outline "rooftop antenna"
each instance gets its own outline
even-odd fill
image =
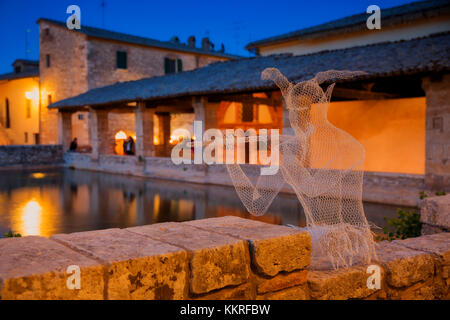
[[[27,60],[29,57],[30,49],[29,51],[28,36],[29,32],[30,34],[30,29],[26,29],[25,34],[25,55]]]
[[[101,4],[102,10],[102,27],[104,27],[105,19],[105,2],[106,1],[102,0]]]

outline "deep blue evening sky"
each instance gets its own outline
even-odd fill
[[[163,40],[169,40],[171,36],[178,35],[183,43],[191,33],[196,36],[198,45],[201,38],[208,35],[218,48],[223,41],[227,52],[248,56],[248,52],[243,49],[248,42],[318,24],[353,14],[365,12],[368,5],[377,4],[381,9],[408,3],[412,0],[337,0],[333,1],[325,0],[275,0],[231,0],[221,1],[211,0],[207,1],[187,0],[183,1],[173,0],[168,1],[120,0],[105,0],[105,21],[102,27],[101,0],[0,0],[0,28],[1,32],[0,73],[12,72],[11,63],[17,58],[26,58],[25,49],[25,32],[29,28],[28,39],[30,52],[28,58],[37,60],[39,47],[37,19],[43,17],[66,21],[66,7],[71,4],[78,4],[81,9],[81,23],[88,26],[101,27],[120,32]]]

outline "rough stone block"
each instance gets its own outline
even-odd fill
[[[302,271],[297,271],[289,273],[280,273],[274,277],[270,278],[262,277],[255,274],[255,279],[257,286],[257,293],[261,294],[274,291],[278,291],[284,289],[294,286],[297,286],[307,282],[307,270],[300,270]]]
[[[274,225],[252,220],[231,216],[213,218],[184,222],[183,224],[194,226],[202,229],[224,234],[228,235],[248,241],[250,245],[250,251],[252,259],[252,263],[258,272],[269,276],[273,276],[282,271],[291,271],[305,268],[310,263],[311,239],[307,232],[298,230],[284,226]]]
[[[66,299],[104,299],[104,284],[103,275],[105,270],[100,263],[68,248],[63,245],[43,237],[30,236],[21,238],[0,239],[0,299],[33,299],[42,300],[47,299],[51,300]],[[81,288],[72,290],[67,287],[67,282],[72,273],[67,273],[67,268],[72,265],[80,266]]]
[[[120,229],[108,229],[104,230],[55,235],[51,238],[100,261],[108,266],[107,279],[107,299],[151,299],[155,300],[182,299],[187,296],[188,258],[186,250]]]
[[[270,292],[263,295],[259,295],[257,296],[257,300],[305,300],[309,299],[308,293],[308,289],[306,285],[300,285],[302,286],[297,286],[289,288],[274,292]]]
[[[436,196],[423,199],[419,204],[420,208],[420,218],[421,222],[437,227],[441,228],[445,230],[450,230],[450,194],[443,196]]]
[[[377,244],[376,249],[378,258],[378,262],[382,265],[386,272],[386,280],[389,285],[395,287],[402,287],[409,286],[420,281],[425,280],[434,274],[435,264],[434,258],[431,254],[421,251],[413,250],[397,244],[386,241],[383,241]]]
[[[450,295],[450,233],[439,233],[435,234],[402,240],[395,240],[394,243],[411,249],[418,250],[430,253],[436,255],[436,273],[434,276],[433,283],[427,286],[433,288],[433,293],[436,298],[444,298]],[[421,288],[421,292],[426,289]]]
[[[366,272],[367,268],[363,266],[352,266],[352,267],[334,270],[309,270],[307,278],[310,291],[311,299],[326,300],[342,300],[360,298],[365,298],[375,293],[378,289],[369,289],[367,286],[367,280],[370,275]],[[381,276],[383,277],[383,272]]]
[[[429,235],[413,238],[402,240],[396,240],[391,243],[400,245],[411,249],[423,251],[435,254],[441,257],[446,265],[450,265],[450,233],[439,233],[437,234]]]
[[[220,289],[213,292],[201,295],[195,295],[191,296],[192,299],[197,300],[254,300],[256,296],[255,286],[249,282],[237,286],[229,287]]]
[[[190,288],[192,293],[199,294],[222,288],[231,285],[238,285],[248,280],[250,273],[250,264],[247,243],[242,240],[225,235],[203,230],[181,223],[168,222],[154,225],[150,225],[130,228],[126,230],[139,234],[183,248],[189,251],[190,255],[190,267],[191,275]]]

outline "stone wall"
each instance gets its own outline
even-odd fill
[[[423,79],[422,85],[426,95],[426,153],[425,182],[426,186],[430,189],[441,191],[450,191],[450,92],[449,88],[450,84],[450,75],[446,74],[439,78],[428,77]]]
[[[294,300],[317,299],[449,299],[450,243],[450,233],[444,233],[399,241],[382,242],[377,245],[378,259],[374,262],[381,270],[380,288],[368,289],[367,284],[368,274],[366,265],[356,265],[346,269],[332,270],[326,262],[310,259],[311,239],[304,230],[228,216],[177,223],[172,222],[121,229],[112,229],[57,235],[46,238],[33,236],[0,240],[0,299],[138,299],[241,299]],[[68,289],[67,282],[73,271],[67,271],[68,266],[78,266],[80,271],[80,289]]]
[[[86,80],[88,75],[87,54],[87,37],[81,33],[69,31],[65,28],[42,20],[39,24],[40,65],[39,66],[40,71],[41,101],[41,143],[48,144],[54,144],[58,143],[57,110],[49,110],[47,107],[50,102],[47,97],[51,94],[51,102],[53,102],[80,94],[88,90],[88,84]],[[46,55],[50,55],[50,68],[46,64]]]
[[[225,165],[186,164],[176,165],[168,157],[145,157],[141,162],[137,157],[106,155],[101,155],[99,162],[90,158],[89,154],[85,154],[69,153],[64,155],[66,165],[81,169],[101,171],[112,173],[123,173],[138,176],[207,184],[232,186],[232,182],[230,178]],[[416,175],[366,172],[364,176],[363,195],[363,200],[369,202],[414,207],[418,205],[419,197],[419,191],[423,190],[423,175]],[[247,171],[251,171],[255,174],[259,174],[259,167],[253,168],[249,165],[241,165]],[[294,194],[293,189],[286,185],[282,190],[282,192]]]
[[[13,146],[0,146],[0,167],[31,167],[39,165],[63,165],[63,149],[61,145],[15,145]]]
[[[88,54],[88,68],[89,72],[87,80],[89,89],[105,86],[121,81],[129,81],[136,80],[151,76],[159,76],[164,75],[164,58],[179,59],[183,60],[183,71],[193,70],[213,62],[228,60],[225,58],[199,55],[190,53],[171,51],[155,48],[116,42],[99,39],[91,39],[87,42]],[[116,69],[116,51],[123,51],[127,52],[127,69]]]
[[[428,197],[422,200],[419,205],[420,209],[420,220],[422,223],[422,234],[432,234],[442,232],[450,232],[450,195],[446,195],[444,196],[436,196]]]

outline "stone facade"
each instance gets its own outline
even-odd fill
[[[379,299],[450,299],[450,232],[391,242],[384,241],[377,244],[377,260],[372,263],[380,268],[380,288],[369,289],[367,283],[370,275],[366,265],[356,265],[349,268],[334,270],[324,261],[310,260],[311,239],[306,231],[235,217],[224,217],[177,223],[165,223],[122,229],[112,229],[56,235],[46,238],[33,236],[0,240],[0,299],[150,299],[154,300],[187,299],[195,300],[214,299],[314,300]],[[69,290],[65,282],[71,274],[66,270],[69,265],[79,266],[81,271],[81,289]]]
[[[58,143],[57,110],[50,110],[46,107],[51,103],[66,98],[83,93],[89,89],[87,79],[88,74],[87,53],[87,38],[85,35],[62,28],[45,21],[41,21],[39,25],[40,65],[41,107],[41,143],[46,144],[54,144]],[[47,59],[49,59],[50,66],[47,66]]]
[[[164,75],[164,58],[179,59],[183,60],[183,71],[193,70],[214,62],[227,60],[228,58],[220,56],[208,55],[208,52],[202,53],[194,53],[165,49],[90,37],[78,32],[71,31],[66,28],[46,20],[39,20],[40,38],[40,79],[42,100],[41,117],[41,143],[48,144],[57,144],[57,110],[49,110],[47,107],[49,103],[77,95],[91,89],[108,85],[121,81],[131,81],[148,77]],[[87,130],[89,118],[87,113],[82,112],[73,116],[72,136],[78,138],[80,145],[90,145],[90,137]],[[127,69],[116,68],[116,51],[127,51]],[[50,66],[46,65],[49,58]],[[78,114],[84,115],[79,118]]]
[[[440,191],[450,191],[450,93],[449,89],[450,85],[450,75],[446,74],[441,77],[436,78],[430,77],[424,78],[422,85],[426,95],[426,157],[425,180],[425,184],[427,188]]]

